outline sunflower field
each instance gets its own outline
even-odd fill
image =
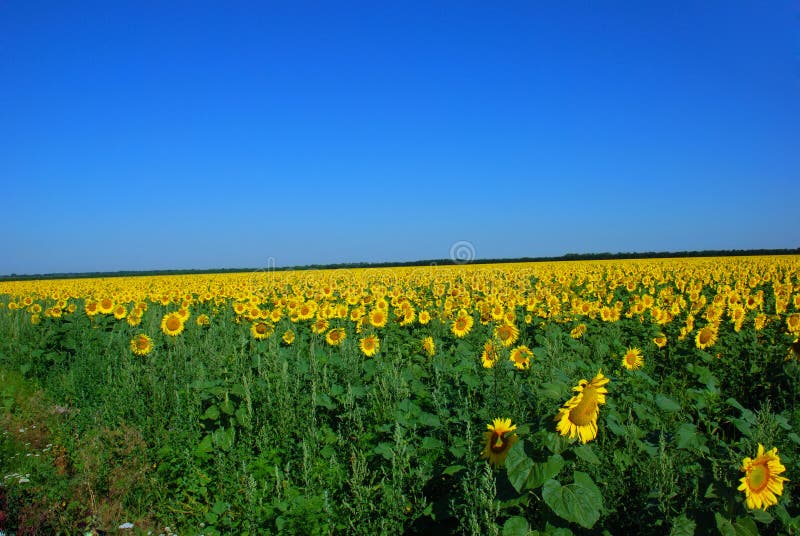
[[[134,534],[443,534],[561,535],[578,534],[800,534],[800,257],[782,256],[441,266],[350,270],[268,271],[255,273],[0,282],[0,532],[7,534],[129,533]]]

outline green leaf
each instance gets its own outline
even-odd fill
[[[535,462],[526,455],[524,449],[524,443],[521,439],[508,453],[505,463],[509,481],[518,493],[539,487],[546,481],[556,476],[561,470],[565,463],[564,458],[558,454],[551,455],[545,462]]]
[[[705,436],[697,430],[697,427],[691,423],[682,423],[677,432],[677,447],[681,449],[690,450],[697,450],[707,454],[711,452],[706,445],[707,440]]]
[[[606,425],[611,432],[618,436],[625,437],[628,433],[626,427],[621,424],[616,414],[610,414],[606,419]]]
[[[568,387],[567,385],[561,382],[546,382],[541,384],[539,390],[539,394],[547,398],[554,399],[560,399],[564,397],[564,393],[567,391]]]
[[[754,521],[748,517],[741,517],[737,518],[735,523],[733,523],[720,514],[715,512],[715,519],[718,530],[724,536],[758,536],[759,533]]]
[[[600,460],[594,452],[591,446],[587,444],[588,445],[581,445],[574,448],[573,451],[577,457],[589,463],[594,464],[599,464]]]
[[[220,428],[216,430],[211,434],[212,436],[214,445],[225,451],[229,451],[233,447],[235,440],[235,428],[230,427],[228,428]]]
[[[670,536],[693,536],[696,528],[696,523],[683,514],[674,520],[670,534]]]
[[[444,469],[443,474],[446,475],[453,475],[465,469],[466,469],[466,467],[462,465],[451,465]]]
[[[213,447],[212,436],[208,433],[198,444],[196,448],[196,453],[201,455],[206,454],[212,451]]]
[[[529,522],[524,518],[519,516],[515,516],[507,519],[503,526],[503,536],[527,536],[529,529]]]
[[[421,447],[424,449],[434,450],[438,450],[442,449],[444,445],[442,441],[436,438],[429,436],[425,436],[421,443]]]
[[[674,412],[680,409],[680,404],[671,398],[660,394],[655,396],[655,401],[657,405],[662,411],[669,412]]]
[[[529,476],[534,462],[525,454],[524,447],[524,440],[519,440],[509,451],[506,458],[505,463],[508,478],[513,487],[518,493],[522,492]]]
[[[557,481],[552,479],[545,482],[542,491],[542,497],[547,505],[560,517],[568,521],[577,523],[587,529],[592,528],[599,518],[603,503],[602,494],[595,484],[587,474],[577,471],[573,474],[575,482],[564,487]]]
[[[207,408],[202,417],[202,419],[208,420],[215,421],[220,418],[220,411],[218,406],[215,404]]]
[[[751,511],[753,519],[758,522],[764,524],[770,524],[774,519],[770,513],[765,510],[759,509],[755,509]]]
[[[230,399],[226,398],[221,405],[221,411],[227,415],[233,415],[235,411],[235,405]]]

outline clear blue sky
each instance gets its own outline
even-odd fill
[[[0,172],[4,218],[0,274],[139,269],[260,267],[272,258],[277,265],[446,258],[454,241],[471,241],[478,258],[560,255],[567,253],[800,247],[800,19],[796,2],[729,1],[533,2],[452,1],[276,2],[53,1],[5,0],[0,1]]]

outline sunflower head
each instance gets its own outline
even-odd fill
[[[151,338],[145,334],[140,334],[130,340],[130,346],[131,350],[135,355],[140,356],[144,356],[148,354],[152,350],[153,346]]]
[[[492,424],[487,424],[487,432],[484,432],[484,448],[481,454],[481,458],[488,459],[489,463],[494,467],[498,467],[502,466],[509,451],[514,444],[518,439],[517,434],[510,433],[516,430],[517,426],[512,424],[510,419],[496,418]]]
[[[359,348],[364,355],[368,357],[374,356],[378,352],[380,345],[380,341],[376,335],[369,335],[365,337],[360,339],[359,344]]]
[[[626,369],[631,370],[635,370],[639,368],[643,365],[643,360],[640,348],[628,348],[622,359],[622,364]]]
[[[765,452],[763,445],[759,444],[756,459],[745,457],[742,463],[741,470],[747,474],[740,479],[741,483],[737,490],[745,492],[745,501],[748,508],[753,509],[765,509],[772,505],[776,505],[778,496],[782,495],[784,482],[789,480],[779,475],[786,470],[777,454],[777,447]]]

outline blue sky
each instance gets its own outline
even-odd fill
[[[796,3],[745,1],[587,3],[583,2],[200,2],[72,2],[0,1],[0,165],[5,215],[0,274],[193,268],[283,266],[317,263],[401,261],[447,257],[454,241],[470,241],[478,258],[560,255],[570,253],[800,247],[797,187],[800,183],[800,25]]]

